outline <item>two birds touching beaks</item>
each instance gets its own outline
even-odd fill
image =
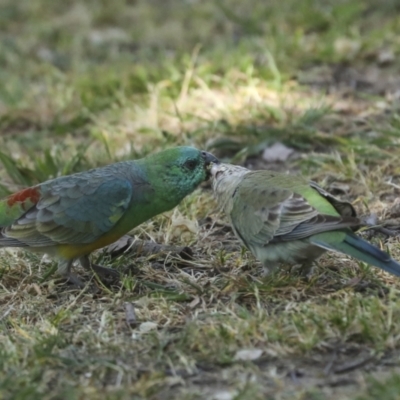
[[[385,253],[353,233],[365,224],[357,215],[351,204],[339,200],[325,191],[316,184],[299,177],[267,171],[251,171],[245,168],[228,164],[222,164],[211,154],[192,147],[175,147],[138,160],[121,162],[79,173],[54,179],[23,190],[0,200],[0,247],[19,247],[48,254],[59,260],[58,273],[75,285],[82,286],[82,282],[70,272],[74,261],[78,260],[84,268],[91,269],[99,275],[119,274],[114,270],[89,263],[89,253],[114,242],[137,226],[155,216],[173,208],[212,175],[212,185],[216,200],[227,216],[237,237],[262,263],[266,271],[273,272],[279,264],[301,264],[306,270],[327,250],[341,252],[400,277],[400,264]]]

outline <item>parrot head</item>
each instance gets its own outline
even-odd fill
[[[221,163],[217,164],[213,164],[210,171],[213,178],[212,185],[214,194],[218,201],[218,203],[223,205],[232,197],[235,190],[244,175],[250,172],[249,170],[243,167],[230,164]]]
[[[163,191],[166,197],[176,200],[184,197],[190,193],[202,182],[210,177],[210,170],[211,164],[218,164],[219,160],[210,153],[191,147],[174,147],[152,155],[146,158],[146,168],[148,172],[152,177],[151,182],[155,185],[159,184],[164,188]]]
[[[192,147],[177,147],[176,150],[178,154],[175,160],[174,159],[170,165],[171,171],[172,172],[171,176],[174,175],[180,180],[193,182],[196,186],[203,181],[207,179],[211,176],[210,170],[212,165],[219,164],[219,160],[213,155],[205,151],[201,151]]]

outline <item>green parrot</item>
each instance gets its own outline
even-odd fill
[[[289,175],[265,170],[251,171],[245,168],[228,164],[216,164],[211,167],[213,191],[219,205],[230,219],[235,234],[262,264],[266,273],[273,272],[280,263],[293,264],[302,264],[305,269],[310,268],[313,262],[327,250],[340,252],[382,269],[396,276],[400,276],[400,264],[391,258],[388,254],[373,246],[353,233],[364,224],[358,217],[350,203],[340,201],[325,191],[316,184],[298,176]]]
[[[116,271],[90,263],[88,256],[91,252],[114,242],[140,224],[151,218],[176,206],[202,182],[208,178],[210,163],[219,163],[212,154],[190,147],[174,147],[138,160],[115,163],[107,166],[67,176],[56,178],[18,192],[0,200],[0,247],[21,247],[34,251],[46,253],[59,260],[58,273],[67,278],[72,283],[82,287],[80,280],[70,273],[74,260],[78,260],[84,268],[91,269],[101,275],[113,274],[118,275]]]

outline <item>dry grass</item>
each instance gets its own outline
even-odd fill
[[[214,2],[144,1],[84,2],[41,1],[17,2],[9,0],[0,4],[0,74],[1,186],[3,193],[52,177],[123,159],[139,157],[152,151],[182,143],[210,149],[223,159],[257,168],[271,168],[308,175],[334,193],[353,202],[361,214],[374,213],[395,227],[399,217],[399,117],[397,84],[400,76],[397,3],[369,1],[296,2],[251,1],[251,6],[235,0]],[[257,262],[240,246],[217,208],[206,184],[174,210],[140,226],[132,234],[135,239],[191,248],[194,257],[186,259],[171,251],[154,254],[96,252],[92,257],[99,263],[119,269],[124,275],[121,287],[107,287],[80,271],[89,284],[83,291],[72,290],[49,275],[54,261],[10,248],[0,251],[0,397],[6,399],[78,399],[83,398],[142,399],[396,399],[399,388],[400,280],[342,255],[326,254],[311,282],[283,270],[275,279],[263,278]],[[261,158],[262,149],[278,140],[296,151],[285,163],[269,163]],[[372,237],[372,241],[400,259],[398,238]]]

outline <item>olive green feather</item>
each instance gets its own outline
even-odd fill
[[[272,271],[281,263],[309,265],[327,250],[337,251],[346,254],[398,276],[400,276],[400,265],[387,254],[352,233],[363,224],[350,203],[339,200],[321,188],[314,182],[310,182],[301,177],[268,171],[251,171],[244,168],[227,164],[220,164],[212,167],[214,193],[218,202],[230,219],[234,232],[263,264],[266,270]]]

